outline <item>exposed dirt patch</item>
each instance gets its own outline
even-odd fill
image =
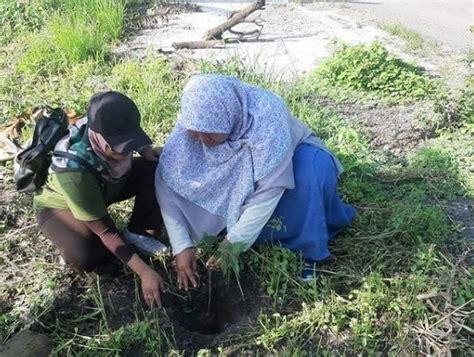
[[[200,287],[189,291],[184,298],[169,294],[165,295],[165,302],[169,316],[174,326],[174,331],[177,347],[187,351],[194,351],[204,348],[213,348],[223,344],[233,335],[240,334],[251,327],[257,320],[260,309],[260,297],[258,284],[251,272],[244,272],[240,282],[242,289],[242,293],[234,277],[227,283],[220,272],[213,272],[211,279],[211,300],[209,301],[209,280],[207,274],[203,274]]]
[[[168,333],[174,340],[178,349],[188,352],[196,351],[202,348],[213,348],[224,344],[231,336],[240,334],[253,325],[258,317],[260,309],[260,300],[259,287],[251,272],[244,272],[240,282],[244,295],[242,295],[234,277],[227,283],[220,272],[212,272],[211,304],[209,305],[209,284],[207,274],[203,271],[200,287],[187,291],[169,291],[162,294],[164,310],[160,311],[160,327]],[[100,286],[100,293],[108,326],[112,330],[134,323],[140,315],[142,309],[146,309],[140,298],[140,289],[136,286],[133,274],[122,269],[119,263],[113,262],[99,272],[89,273],[87,275],[67,274],[57,289],[57,296],[48,317],[53,321],[57,318],[64,322],[83,317],[91,313],[91,307],[97,306],[97,286]],[[81,334],[97,334],[99,315],[94,318],[85,318],[81,323]],[[140,355],[140,346],[133,346],[130,350],[126,351],[126,355]],[[164,276],[165,272],[159,272]]]
[[[434,137],[437,122],[434,118],[438,115],[434,112],[432,103],[428,102],[419,102],[411,104],[388,106],[372,103],[365,104],[344,102],[340,103],[334,101],[327,98],[316,98],[315,102],[340,114],[349,122],[353,122],[359,125],[364,129],[371,144],[374,148],[386,150],[395,155],[403,155],[422,146],[427,139]]]
[[[0,292],[0,312],[7,313],[15,306],[14,301],[22,301],[23,298],[16,289],[22,284],[29,281],[35,272],[36,264],[46,264],[54,274],[60,274],[60,278],[56,280],[58,285],[54,289],[54,299],[48,313],[40,319],[44,322],[80,325],[79,333],[90,335],[98,333],[99,326],[97,320],[106,315],[108,327],[112,330],[134,323],[145,308],[140,297],[140,285],[136,283],[135,276],[117,260],[112,260],[92,273],[78,274],[59,264],[58,254],[52,244],[41,235],[35,222],[32,210],[32,195],[19,195],[15,191],[10,170],[0,166],[0,183],[2,187],[0,198],[1,225],[0,258],[3,268],[0,274],[2,285]],[[251,272],[242,272],[241,284],[244,295],[243,297],[235,278],[231,278],[228,284],[219,272],[212,273],[211,305],[208,313],[209,284],[207,270],[202,267],[200,287],[186,293],[174,290],[174,275],[161,271],[162,276],[170,282],[169,291],[161,296],[167,313],[160,313],[161,327],[172,334],[179,349],[187,351],[193,351],[203,348],[212,348],[222,344],[233,335],[240,334],[257,320],[260,308],[259,285]],[[99,305],[97,299],[103,300],[104,314],[91,315]],[[29,318],[28,325],[41,332],[48,332]]]
[[[0,264],[2,268],[0,272],[0,313],[8,313],[14,306],[19,304],[26,299],[27,292],[22,288],[30,283],[35,274],[37,265],[49,266],[54,260],[55,255],[53,246],[39,233],[32,209],[32,195],[17,194],[14,185],[11,167],[0,166],[0,185],[1,189],[0,198]],[[9,336],[0,336],[1,339]]]

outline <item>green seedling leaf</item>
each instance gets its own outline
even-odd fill
[[[238,260],[240,253],[244,251],[246,247],[245,243],[241,242],[234,243],[230,243],[227,241],[222,241],[219,246],[215,255],[217,259],[220,259],[220,265],[223,273],[227,280],[230,278],[230,273],[233,272],[238,280],[239,277],[240,269]]]
[[[208,256],[212,254],[217,248],[217,245],[220,239],[219,236],[211,235],[204,233],[204,235],[202,239],[199,243],[197,247],[203,252],[204,256]]]

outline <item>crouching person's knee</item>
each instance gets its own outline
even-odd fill
[[[89,272],[96,268],[101,262],[101,259],[100,259],[88,249],[76,249],[75,251],[61,252],[61,255],[64,260],[64,262],[74,270],[78,272]]]

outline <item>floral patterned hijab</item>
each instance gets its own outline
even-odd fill
[[[157,174],[173,192],[211,213],[224,218],[229,229],[237,222],[246,199],[255,189],[255,183],[269,174],[291,156],[292,148],[290,129],[291,115],[282,99],[269,91],[242,83],[238,78],[212,74],[193,76],[184,89],[181,101],[181,113],[161,155]],[[216,133],[229,135],[227,140],[217,146],[207,146],[190,136],[188,130],[206,133]]]

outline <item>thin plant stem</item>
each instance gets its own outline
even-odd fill
[[[236,273],[236,279],[241,295],[244,302],[245,300],[245,296],[242,288],[241,285],[239,278]]]

